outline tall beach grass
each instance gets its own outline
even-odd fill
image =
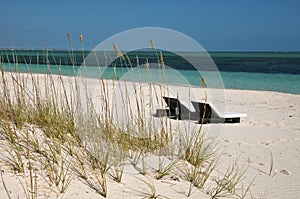
[[[162,194],[156,192],[155,186],[152,181],[166,179],[171,176],[176,176],[190,185],[185,195],[189,197],[193,194],[193,190],[200,190],[213,198],[220,198],[224,192],[228,196],[237,197],[241,195],[236,191],[245,173],[237,170],[235,161],[224,175],[216,170],[217,162],[221,160],[217,152],[217,146],[208,141],[201,123],[198,129],[187,128],[190,132],[181,132],[180,121],[172,120],[165,116],[155,117],[151,114],[155,108],[165,109],[166,105],[162,100],[162,96],[170,94],[171,90],[166,84],[143,83],[127,81],[97,79],[94,93],[89,92],[89,79],[80,76],[66,77],[56,74],[49,73],[45,75],[4,71],[0,64],[1,69],[0,94],[0,133],[4,160],[13,173],[29,173],[29,177],[24,176],[21,182],[26,198],[37,198],[40,188],[39,183],[42,178],[49,187],[48,194],[59,196],[65,193],[76,179],[80,179],[84,184],[104,197],[109,196],[108,182],[113,183],[122,183],[124,175],[130,175],[126,168],[133,167],[137,173],[146,176],[149,181],[142,179],[142,183],[148,187],[148,192],[135,192],[149,198],[163,198]],[[116,59],[125,69],[132,68],[131,59],[118,49],[117,43],[113,45],[117,55]],[[154,41],[150,40],[152,50],[156,51],[158,64],[163,74],[164,70],[163,52],[156,50]],[[70,57],[75,61],[72,46],[73,41],[70,34],[68,34],[70,45]],[[139,62],[145,62],[147,67],[147,59],[142,59],[137,56],[135,65],[139,67]],[[209,187],[215,186],[208,193],[206,183],[210,181]],[[14,57],[13,63],[17,68],[18,62],[18,57]],[[213,180],[212,175],[219,176],[219,180]],[[83,53],[83,35],[80,39]],[[149,68],[145,68],[147,72],[151,75]],[[83,64],[82,68],[88,67]]]

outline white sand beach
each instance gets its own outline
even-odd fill
[[[300,124],[300,95],[289,94],[264,91],[230,90],[224,90],[225,110],[246,113],[248,117],[242,118],[239,124],[203,124],[204,129],[218,128],[217,145],[220,158],[216,168],[209,180],[203,189],[193,188],[190,198],[211,198],[208,193],[212,188],[213,179],[224,173],[233,160],[237,160],[240,170],[246,169],[245,175],[241,185],[247,186],[254,179],[246,198],[300,198]],[[136,172],[131,172],[132,166],[126,164],[122,180],[119,184],[107,175],[107,198],[143,198],[149,189],[149,185],[143,181],[151,182],[155,188],[156,195],[168,198],[185,198],[190,184],[179,171],[158,180],[154,178],[154,169],[148,171],[145,176]],[[28,186],[29,173],[27,168],[24,173],[15,173],[8,161],[7,157],[10,152],[4,144],[4,138],[0,137],[0,163],[2,175],[0,186],[0,198],[26,198],[29,193],[28,188],[23,188]],[[102,198],[99,194],[78,176],[73,175],[72,180],[65,193],[60,193],[54,186],[50,186],[42,167],[36,164],[38,198],[83,198]],[[201,125],[195,120],[171,120],[164,116],[173,126],[180,126],[180,129],[193,128],[198,129]],[[179,89],[179,98],[183,101],[188,101],[189,95],[183,93],[190,93],[189,87],[169,87],[174,98]],[[194,97],[202,101],[203,89],[193,89],[193,93],[198,93]],[[155,99],[158,95],[151,91],[143,94]],[[104,81],[107,86],[109,93],[114,84],[110,81]],[[63,77],[64,82],[74,81],[68,77]],[[6,73],[7,80],[11,82],[10,73]],[[165,106],[160,98],[156,103]],[[59,82],[58,76],[52,77],[57,79],[53,82]],[[146,113],[156,111],[144,109]],[[270,164],[274,165],[270,174]],[[68,91],[70,91],[70,86],[65,86]],[[42,79],[44,75],[33,75],[38,76]],[[26,169],[28,161],[24,161]],[[28,82],[27,87],[33,86]],[[118,115],[123,119],[127,117]],[[42,129],[37,133],[42,134]],[[148,161],[152,161],[150,156]],[[2,86],[0,92],[3,92]]]

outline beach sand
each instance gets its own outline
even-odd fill
[[[241,169],[248,168],[245,174],[244,185],[246,186],[255,178],[250,190],[246,198],[292,198],[300,198],[300,127],[299,123],[300,115],[300,95],[296,95],[264,91],[231,90],[227,89],[221,92],[224,92],[225,110],[234,111],[248,114],[247,118],[242,118],[240,124],[208,124],[204,125],[204,130],[217,127],[218,131],[216,138],[219,149],[218,152],[221,156],[215,172],[213,172],[212,177],[217,177],[220,173],[224,173],[229,165],[234,159],[238,159],[238,164]],[[168,198],[185,198],[190,184],[180,175],[176,176],[175,181],[172,176],[168,176],[160,180],[153,179],[153,172],[149,172],[146,176],[133,172],[125,172],[121,183],[117,183],[109,177],[107,182],[108,192],[108,198],[140,198],[143,196],[142,192],[146,192],[150,188],[141,179],[151,182],[155,186],[157,194]],[[29,176],[28,171],[23,174],[15,174],[5,159],[6,152],[4,146],[0,145],[0,162],[2,177],[0,184],[0,194],[1,198],[8,198],[8,194],[13,198],[25,198],[24,190],[21,185],[27,184],[23,181]],[[85,183],[78,177],[75,176],[66,192],[62,194],[57,193],[51,190],[47,182],[46,177],[42,178],[38,177],[38,196],[45,199],[50,193],[50,198],[101,198],[99,194]],[[189,97],[185,94],[191,91],[186,87],[173,86],[171,94],[174,98],[179,92],[179,97],[183,102],[188,101]],[[195,120],[171,120],[173,125],[179,125],[181,129],[189,125],[193,128],[199,128],[200,125]],[[194,188],[190,198],[210,198],[205,192],[210,190],[209,181],[204,191]],[[195,90],[192,92],[197,94],[193,98],[203,99],[204,93],[203,89]],[[273,156],[273,168],[270,176],[269,174],[271,161],[271,156]],[[112,86],[112,81],[106,81],[107,85]],[[64,81],[71,81],[70,78],[63,77]],[[38,76],[43,79],[43,74]]]

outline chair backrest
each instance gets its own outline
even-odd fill
[[[212,111],[212,115],[215,117],[222,118],[224,118],[225,114],[219,111],[219,109],[213,104],[208,102],[206,103],[210,105],[208,106],[210,106]]]
[[[180,101],[176,98],[163,97],[164,100],[169,108],[169,116],[175,116],[177,118],[181,119],[181,106]]]
[[[198,105],[200,114],[200,118],[211,118],[212,116],[212,110],[210,105],[206,103],[202,103],[198,102]]]
[[[200,112],[200,117],[202,118],[204,115],[204,118],[214,118],[214,117],[218,118],[222,118],[223,116],[214,105],[209,102],[206,102],[192,101],[192,104],[196,110],[196,111]]]
[[[171,111],[175,111],[176,109],[177,108],[179,112],[180,115],[181,111],[181,107],[180,102],[179,100],[175,98],[163,97],[163,98],[165,101],[167,105],[170,109]]]
[[[180,107],[180,101],[179,100],[175,98],[163,97],[163,99],[164,99],[166,103],[169,108],[173,108]]]

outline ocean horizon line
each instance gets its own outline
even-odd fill
[[[300,53],[300,50],[257,50],[207,50],[203,49],[203,51],[173,51],[176,52],[198,52],[217,53]],[[69,48],[71,49],[63,48],[0,48],[0,51],[4,50],[11,51],[15,50],[20,51],[41,51],[45,50],[60,51],[78,51],[83,52],[81,51],[88,52],[95,50],[93,51],[97,51],[99,50],[89,49],[83,49],[85,50],[79,49],[75,49]],[[135,50],[138,51],[145,52],[154,51],[150,49],[152,48],[150,47],[148,48],[151,50],[144,50],[146,49],[140,50]],[[157,49],[157,51],[159,51],[162,49]],[[168,50],[161,50],[163,51],[167,51]],[[126,52],[128,51],[123,51]]]

